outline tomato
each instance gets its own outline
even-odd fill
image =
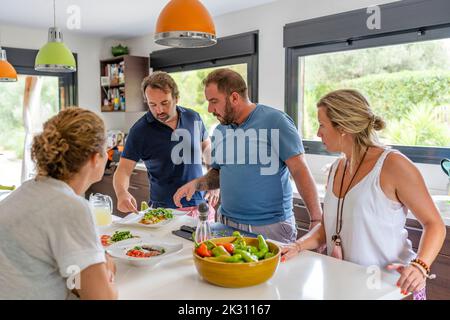
[[[107,235],[102,235],[100,239],[101,239],[101,242],[103,246],[107,246],[111,244],[110,243],[111,236]]]
[[[196,252],[199,256],[204,257],[211,257],[212,255],[211,251],[209,250],[208,249],[205,243],[201,243],[199,247],[196,250]]]

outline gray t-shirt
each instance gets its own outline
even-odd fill
[[[64,182],[50,178],[41,178],[27,181],[5,199],[0,202],[0,299],[69,299],[74,297],[68,288],[67,284],[77,270],[81,271],[92,265],[105,262],[105,255],[98,236],[88,202],[83,198],[75,194],[72,188]]]

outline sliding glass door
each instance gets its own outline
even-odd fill
[[[26,135],[30,141],[33,135],[40,131],[44,122],[59,111],[60,107],[60,94],[59,77],[55,76],[41,76],[20,74],[16,83],[0,83],[0,185],[10,186],[14,185],[16,186],[20,185],[22,178],[23,159],[29,152],[29,145],[27,150],[25,145]]]

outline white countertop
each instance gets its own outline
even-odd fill
[[[404,298],[395,284],[398,279],[396,274],[381,272],[381,280],[379,289],[370,289],[367,284],[373,273],[368,273],[365,267],[339,260],[312,252],[306,251],[293,259],[280,264],[274,276],[268,281],[257,286],[236,289],[218,287],[202,280],[196,270],[192,256],[193,243],[170,233],[183,225],[195,225],[195,220],[188,216],[177,217],[173,224],[162,228],[148,231],[149,235],[171,241],[184,243],[182,251],[153,267],[134,267],[116,259],[117,267],[116,281],[119,293],[119,299],[159,299],[182,300],[189,299],[222,300],[240,300],[244,299],[269,300],[336,299],[400,299]],[[100,229],[100,235],[117,229],[126,230],[137,230],[133,228],[114,226]],[[138,228],[141,232],[148,229]]]

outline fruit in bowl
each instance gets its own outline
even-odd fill
[[[274,243],[266,240],[260,235],[256,238],[242,237],[237,231],[230,237],[216,238],[200,243],[196,243],[196,247],[193,251],[194,263],[199,274],[208,282],[220,286],[234,288],[251,286],[260,284],[270,279],[276,271],[280,261],[280,247]]]

